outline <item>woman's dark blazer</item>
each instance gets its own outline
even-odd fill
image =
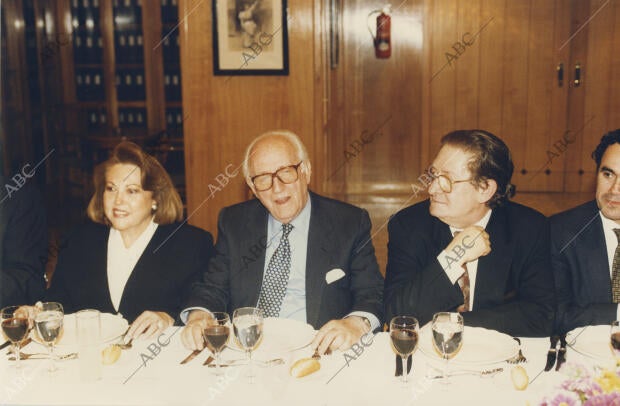
[[[176,223],[168,225],[159,225],[128,279],[121,298],[118,312],[131,323],[145,310],[166,312],[178,322],[178,316],[187,297],[190,286],[207,268],[208,262],[214,253],[213,240],[210,233],[189,225]],[[47,301],[59,301],[67,314],[83,309],[91,308],[110,313],[116,313],[110,297],[107,274],[107,251],[110,228],[104,225],[93,223],[89,223],[77,228],[61,246],[57,266],[46,295]]]

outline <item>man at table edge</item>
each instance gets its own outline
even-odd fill
[[[596,185],[595,200],[589,202],[550,217],[551,235],[551,255],[558,300],[556,327],[558,333],[565,333],[577,327],[589,325],[608,324],[620,318],[620,250],[618,242],[620,238],[620,183],[617,178],[620,171],[620,128],[605,134],[591,155],[596,164]]]
[[[383,279],[379,271],[370,235],[371,224],[367,211],[348,204],[320,196],[307,190],[311,174],[311,166],[306,148],[296,134],[288,131],[271,131],[256,137],[246,149],[243,170],[246,182],[257,198],[222,209],[219,215],[216,253],[202,279],[193,286],[186,308],[181,314],[181,319],[187,323],[181,334],[183,344],[190,349],[198,349],[203,347],[202,331],[211,318],[210,311],[232,311],[237,308],[258,306],[264,309],[267,315],[294,319],[311,324],[318,332],[312,344],[322,355],[326,350],[347,350],[365,334],[381,327]],[[287,254],[276,257],[278,249]],[[285,292],[278,288],[284,283]]]
[[[548,221],[542,214],[532,209],[509,201],[514,192],[514,187],[510,182],[513,171],[511,155],[507,145],[495,135],[483,130],[458,130],[445,135],[441,141],[441,147],[428,172],[430,198],[400,211],[390,221],[388,227],[389,237],[385,289],[386,318],[401,314],[413,314],[423,324],[430,322],[435,312],[461,312],[466,325],[489,328],[515,336],[548,336],[552,331],[555,302],[554,288],[550,266]]]

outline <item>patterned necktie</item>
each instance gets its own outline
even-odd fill
[[[615,251],[612,267],[612,299],[613,303],[620,303],[620,229],[612,229],[618,238],[619,244]]]
[[[282,224],[282,236],[278,248],[276,249],[269,262],[264,279],[259,299],[258,307],[263,309],[265,317],[278,317],[283,299],[285,295],[288,283],[291,265],[291,251],[288,237],[293,227],[291,224]]]
[[[469,276],[466,264],[464,263],[462,266],[464,273],[457,281],[462,291],[464,299],[464,303],[462,307],[464,313],[465,312],[469,311],[470,291],[470,283]],[[459,231],[455,231],[454,234],[455,237],[461,232]]]

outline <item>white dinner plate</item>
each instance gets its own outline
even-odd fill
[[[108,313],[101,313],[101,338],[103,343],[111,342],[118,339],[128,328],[128,321],[121,316]],[[77,348],[77,343],[75,319],[75,313],[71,314],[65,314],[63,320],[63,332],[61,338],[57,341],[56,346],[60,348],[67,347]],[[39,343],[42,343],[34,327],[32,335],[33,340]]]
[[[610,337],[610,325],[592,325],[594,326],[580,327],[575,329],[567,334],[567,344],[576,351],[588,357],[603,360],[613,360],[614,358],[611,348]]]
[[[259,355],[263,354],[278,355],[305,347],[311,343],[316,333],[312,326],[292,319],[274,318],[269,317],[264,319],[263,326],[263,336],[259,345],[253,352]],[[228,344],[228,348],[238,351],[242,349],[234,337],[234,330],[231,330],[231,339]]]
[[[450,361],[451,364],[479,365],[496,363],[505,361],[517,354],[519,347],[518,343],[514,339],[507,335],[494,330],[484,329],[486,328],[464,326],[462,349]],[[432,329],[430,323],[421,329],[420,334],[419,348],[424,354],[432,359],[439,361],[443,360],[441,356],[435,351],[432,341]]]

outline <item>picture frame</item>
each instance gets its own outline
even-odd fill
[[[289,75],[288,49],[287,6],[286,0],[212,0],[213,25],[213,51],[214,75]]]

